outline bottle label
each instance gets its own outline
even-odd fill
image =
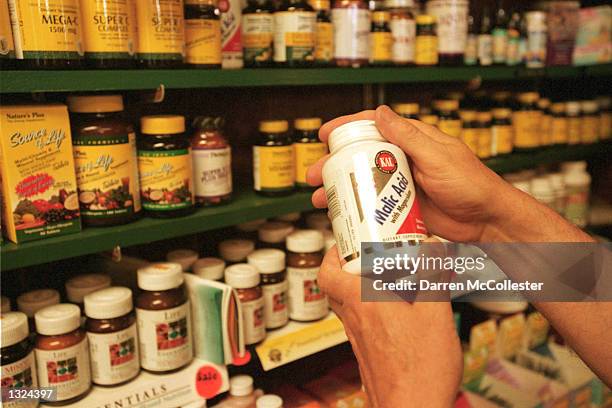
[[[515,147],[520,148],[532,148],[540,146],[540,126],[541,112],[534,110],[532,111],[517,111],[513,113],[513,118],[512,120],[515,132]]]
[[[137,327],[135,323],[126,329],[111,333],[101,334],[88,332],[89,348],[92,373],[92,379],[94,383],[104,385],[111,385],[123,382],[135,377],[140,370],[140,362],[137,344]]]
[[[465,65],[476,65],[478,58],[478,35],[469,34],[467,38],[466,46],[464,56],[464,61]]]
[[[302,320],[313,320],[323,318],[328,312],[328,300],[326,295],[322,293],[317,281],[319,267],[303,268],[287,267],[287,272],[289,288],[289,311],[291,319]]]
[[[399,19],[392,19],[390,23],[390,27],[393,39],[392,54],[392,59],[394,63],[410,63],[415,61],[415,48],[416,26],[414,19],[401,18]]]
[[[228,0],[220,3],[223,7],[221,15],[222,43],[222,69],[239,69],[243,67],[243,57],[241,33],[242,9],[242,4],[241,0]]]
[[[38,381],[36,373],[36,363],[33,350],[27,356],[13,363],[2,365],[0,369],[2,389],[3,392],[8,389],[19,389],[23,388],[38,389]],[[39,405],[37,400],[15,400],[11,401],[2,401],[2,408],[35,408]]]
[[[602,112],[600,115],[600,138],[603,139],[607,139],[612,138],[612,112]]]
[[[274,191],[285,190],[294,186],[294,169],[293,146],[274,146],[270,147],[264,146],[253,146],[254,186],[256,191]]]
[[[174,308],[163,310],[148,310],[136,308],[138,327],[140,356],[141,366],[145,369],[156,371],[166,371],[179,368],[191,361],[193,355],[191,334],[190,310],[189,302]]]
[[[513,137],[514,139],[513,127],[510,125],[494,125],[492,128],[492,134],[493,138],[492,145],[492,155],[505,154],[510,153],[513,148]]]
[[[581,117],[569,117],[565,120],[567,120],[567,140],[568,144],[579,144],[581,141]]]
[[[89,389],[91,384],[91,376],[88,346],[88,342],[86,338],[74,346],[58,350],[49,350],[35,349],[39,386],[42,388],[51,387],[56,390],[56,396],[58,401],[66,400],[81,395]]]
[[[17,28],[13,31],[16,57],[22,59],[56,58],[69,59],[78,59],[84,55],[81,27],[81,14],[78,0],[21,1],[17,0],[9,0],[9,8],[12,26]]]
[[[287,280],[285,280],[279,283],[266,285],[262,285],[264,304],[265,328],[272,329],[280,327],[286,324],[288,320],[288,288],[289,288]]]
[[[327,153],[327,145],[323,143],[294,143],[295,153],[295,180],[298,185],[307,186],[306,177],[307,169],[314,164]]]
[[[490,127],[478,129],[478,149],[477,156],[482,159],[485,159],[491,157],[492,145],[492,132]]]
[[[391,62],[392,54],[392,49],[393,41],[392,34],[388,32],[371,32],[371,45],[372,47],[370,55],[370,61],[377,63],[384,63]]]
[[[497,64],[502,64],[506,62],[506,58],[507,50],[508,39],[507,30],[504,28],[494,28],[492,32],[493,42],[493,62]]]
[[[314,12],[304,11],[283,11],[274,13],[274,62],[293,62],[314,61],[314,56],[316,21],[316,16]]]
[[[89,1],[81,2],[81,11],[84,24],[84,40],[85,56],[88,58],[99,59],[104,58],[127,59],[134,54],[134,41],[129,25],[131,24],[128,0],[91,0]]]
[[[193,157],[195,196],[203,198],[223,196],[232,193],[231,150],[230,146],[219,149],[193,149]]]
[[[184,54],[184,44],[185,40],[184,31],[184,14],[182,1],[178,0],[138,0],[137,5],[138,43],[138,57],[143,59],[152,60],[171,60],[182,61]]]
[[[338,59],[365,60],[369,58],[370,15],[370,11],[366,9],[348,8],[335,8],[331,10],[331,15],[334,28],[334,56]]]
[[[189,19],[185,21],[185,62],[190,64],[213,65],[218,65],[222,63],[221,48],[221,28],[219,20],[207,19]]]
[[[586,115],[582,117],[581,124],[581,139],[582,143],[588,144],[597,142],[599,135],[600,121],[598,115]]]
[[[438,62],[438,37],[431,35],[416,36],[415,47],[415,65],[436,65]]]
[[[482,34],[478,36],[478,60],[480,65],[485,66],[491,65],[493,61],[493,40],[491,35],[486,34]]]
[[[554,144],[563,144],[568,142],[568,124],[567,118],[563,117],[552,117],[551,124],[551,142]]]
[[[190,149],[180,149],[176,150],[154,151],[138,150],[138,165],[140,176],[140,184],[143,209],[161,211],[173,210],[191,207],[194,202],[194,197],[192,181],[192,160],[190,154]]]
[[[506,65],[517,65],[521,61],[519,48],[520,38],[520,34],[517,30],[513,29],[509,29],[507,32],[506,60]]]
[[[540,119],[540,146],[549,146],[552,142],[552,138],[550,132],[552,124],[552,116],[542,111]]]
[[[334,47],[333,48],[334,40],[334,31],[333,24],[329,22],[317,22],[316,25],[315,50],[315,61],[328,63],[333,59]]]
[[[589,186],[574,186],[566,185],[566,197],[565,218],[579,227],[585,227],[587,223],[588,209],[588,200]]]
[[[462,129],[462,124],[461,120],[453,119],[448,119],[440,118],[438,122],[438,126],[439,130],[451,136],[456,137],[460,137]]]
[[[526,54],[525,58],[527,67],[531,67],[535,68],[544,66],[546,58],[546,49],[547,33],[544,31],[530,31],[528,36]]]
[[[468,19],[469,1],[465,0],[431,0],[427,2],[427,13],[436,17],[439,42],[439,50],[441,54],[463,54],[465,49],[468,30]]]
[[[463,128],[461,132],[461,138],[463,142],[467,145],[474,154],[478,154],[478,142],[479,134],[478,129],[472,128]]]
[[[273,26],[274,22],[273,15],[266,13],[258,14],[243,14],[242,19],[242,38],[244,58],[245,62],[264,61],[272,61],[272,56]]]
[[[264,298],[260,296],[260,297],[254,300],[244,302],[240,302],[244,320],[244,328],[245,344],[249,345],[252,344],[257,343],[265,338],[266,334],[266,326],[264,316]]]
[[[15,49],[10,19],[9,12],[6,2],[3,2],[3,4],[0,8],[0,59],[15,59]]]
[[[81,214],[86,217],[105,218],[111,218],[140,211],[140,195],[137,164],[136,159],[136,137],[134,133],[110,136],[91,135],[81,135],[73,139],[73,148]]]

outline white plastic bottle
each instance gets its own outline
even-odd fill
[[[532,196],[537,200],[551,208],[554,208],[555,200],[555,196],[552,187],[548,178],[546,177],[537,177],[531,180],[530,191]]]
[[[591,177],[586,170],[586,162],[583,161],[579,162],[574,162],[564,163],[562,167],[564,174],[564,181],[566,188],[566,196],[567,198],[565,210],[565,218],[580,227],[585,227],[588,221],[589,199]]]
[[[387,142],[376,128],[374,121],[362,120],[345,124],[333,130],[328,141],[331,156],[324,166],[323,171],[324,185],[328,201],[329,213],[340,258],[343,263],[343,270],[357,275],[361,269],[360,261],[361,242],[423,241],[427,236],[427,230],[422,219],[416,197],[416,191],[405,153],[397,146]]]
[[[564,214],[565,209],[566,195],[566,191],[563,174],[561,173],[551,173],[547,175],[547,177],[553,190],[553,194],[555,198],[554,203],[554,209],[561,214]]]
[[[272,394],[268,394],[262,396],[257,399],[256,404],[256,408],[283,408],[283,402],[282,398],[276,395]]]

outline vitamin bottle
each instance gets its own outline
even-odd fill
[[[288,132],[288,122],[284,120],[260,121],[259,128],[260,134],[253,148],[253,166],[254,190],[260,194],[270,196],[280,196],[292,193],[294,189],[294,179],[295,177],[293,143],[292,139]]]
[[[220,14],[216,0],[185,0],[185,63],[192,67],[203,68],[221,68],[222,59],[221,50],[221,33]]]
[[[317,282],[317,277],[323,256],[324,242],[323,235],[320,231],[312,230],[299,230],[294,232],[287,237],[287,278],[289,286],[289,315],[292,320],[309,321],[321,319],[328,314],[328,303],[327,296],[322,293]]]
[[[461,139],[470,149],[474,154],[478,154],[479,144],[479,137],[480,133],[479,126],[476,119],[476,110],[462,110],[460,114],[462,124],[461,135]]]
[[[198,260],[199,256],[198,252],[190,249],[180,248],[168,252],[166,255],[166,261],[172,263],[178,263],[181,267],[183,271],[190,271],[194,263]]]
[[[565,112],[567,120],[567,143],[570,145],[580,144],[581,140],[581,107],[579,101],[567,101],[565,104],[566,110]]]
[[[364,0],[334,0],[332,10],[332,19],[334,30],[334,56],[337,66],[343,66],[358,67],[367,65],[370,51],[369,42],[371,19],[370,12],[366,3]]]
[[[34,69],[45,68],[60,69],[77,68],[81,66],[84,50],[82,39],[81,13],[79,0],[51,0],[45,1],[9,0],[9,7],[16,58],[24,61],[20,65],[25,68]]]
[[[0,350],[1,362],[0,372],[2,380],[2,386],[3,392],[13,389],[29,388],[34,389],[38,389],[38,381],[36,371],[36,364],[33,347],[29,337],[28,320],[26,314],[19,312],[9,312],[0,315],[1,342],[2,346]],[[3,401],[2,406],[5,408],[34,408],[38,407],[39,403],[38,399],[32,399],[21,401]]]
[[[477,64],[478,58],[478,33],[476,28],[476,24],[474,16],[469,15],[468,20],[468,32],[466,40],[466,45],[464,53],[464,59],[463,61],[464,65],[472,66]]]
[[[138,163],[142,205],[148,216],[162,218],[182,216],[192,213],[194,208],[194,198],[191,150],[189,140],[185,135],[185,121],[183,116],[175,115],[156,115],[141,117],[141,130],[142,136],[138,141]]]
[[[291,223],[280,221],[270,221],[262,225],[258,230],[258,237],[261,248],[268,248],[285,249],[285,242],[288,235],[294,231],[294,227]]]
[[[273,14],[274,8],[272,4],[269,0],[251,0],[247,2],[247,7],[242,10],[242,19],[241,36],[243,48],[244,67],[266,67],[272,65],[273,54],[274,19]]]
[[[493,64],[505,64],[506,62],[507,45],[508,41],[506,12],[501,4],[496,13],[495,24],[492,31],[493,43]]]
[[[36,312],[48,306],[55,305],[60,303],[60,295],[58,291],[54,289],[39,289],[24,293],[18,296],[16,300],[17,306],[19,311],[24,313],[28,317],[29,323],[30,331],[35,331],[34,317]]]
[[[421,111],[419,114],[419,120],[420,120],[425,123],[433,126],[437,126],[438,124],[438,117],[435,113],[431,112],[425,112]]]
[[[550,114],[550,107],[551,103],[549,98],[540,98],[537,104],[539,109],[541,113],[540,118],[540,146],[547,146],[551,144],[552,135],[550,135],[552,118]]]
[[[183,2],[174,0],[136,0],[138,35],[137,59],[142,66],[150,68],[170,68],[182,66],[185,52],[185,35]]]
[[[421,241],[427,237],[427,231],[421,217],[415,195],[415,189],[405,153],[398,147],[387,142],[378,131],[373,121],[356,121],[342,125],[332,131],[328,142],[331,155],[323,167],[323,179],[329,207],[329,214],[332,224],[340,258],[344,261],[343,270],[352,273],[360,273],[360,258],[361,242],[372,242]],[[369,185],[373,188],[354,190],[354,185]],[[312,233],[308,233],[313,241],[317,240]],[[401,208],[397,203],[404,203]]]
[[[436,32],[436,26],[434,17],[429,15],[419,15],[416,19],[415,59],[415,64],[419,66],[433,66],[438,64],[438,38]]]
[[[185,366],[191,362],[193,355],[192,336],[190,314],[190,306],[184,284],[184,280],[180,264],[173,263],[157,263],[138,270],[137,275],[138,286],[141,290],[136,300],[136,309],[141,367],[146,370],[157,373],[165,373],[173,371]]]
[[[272,394],[267,394],[257,398],[256,404],[256,408],[283,408],[283,402],[282,398],[276,395]]]
[[[546,58],[547,26],[546,17],[547,13],[543,11],[528,11],[526,14],[527,29],[528,33],[526,59],[526,64],[527,68],[541,68],[545,66]]]
[[[334,30],[331,18],[330,4],[330,0],[310,0],[309,3],[316,12],[316,26],[315,49],[315,54],[314,56],[315,64],[322,66],[330,65],[334,57]]]
[[[40,310],[35,314],[36,328],[37,333],[35,349],[39,387],[56,387],[56,405],[66,405],[77,401],[85,397],[91,388],[91,376],[88,343],[85,331],[80,328],[81,322],[81,315],[78,306],[71,304],[57,304]]]
[[[553,189],[548,178],[543,176],[533,178],[530,182],[530,190],[531,194],[535,199],[549,207],[554,209],[555,202],[555,198]]]
[[[86,295],[111,286],[111,280],[110,276],[103,274],[97,274],[94,273],[90,274],[86,274],[78,275],[65,282],[65,289],[68,301],[79,306],[83,311],[84,298]]]
[[[392,104],[392,108],[396,113],[404,118],[411,119],[419,119],[419,103],[398,103],[393,105]]]
[[[459,104],[459,100],[446,99],[434,101],[434,105],[438,118],[438,128],[443,132],[454,137],[460,137],[461,129],[461,121],[458,114]]]
[[[412,11],[414,4],[414,0],[385,0],[384,4],[391,14],[391,19],[390,26],[392,34],[392,60],[395,65],[406,65],[414,63],[415,51],[416,23]]]
[[[242,22],[241,10],[244,4],[241,0],[230,0],[219,4],[224,5],[221,17],[222,39],[222,69],[241,69],[244,65],[241,38],[241,20]]]
[[[601,126],[597,100],[585,100],[581,102],[581,108],[582,114],[580,131],[581,135],[581,143],[588,144],[597,143],[599,136],[599,130]]]
[[[513,113],[512,121],[515,133],[515,149],[521,151],[526,151],[531,150],[540,146],[540,125],[541,113],[537,106],[539,96],[537,92],[523,92],[518,95],[518,104],[516,109]]]
[[[91,363],[93,383],[100,385],[109,386],[120,384],[128,381],[136,377],[140,370],[140,365],[136,319],[133,309],[132,294],[130,289],[123,287],[110,287],[87,295],[84,299],[84,307],[87,318],[85,327],[86,327]]]
[[[136,136],[132,125],[123,116],[123,100],[121,95],[99,95],[95,96],[69,96],[67,100],[71,118],[73,149],[79,196],[79,204],[81,217],[86,226],[108,226],[128,223],[136,219],[141,210],[136,141]]]
[[[370,42],[371,46],[370,53],[370,64],[375,65],[390,65],[392,61],[392,56],[393,38],[389,27],[390,13],[386,11],[374,11],[372,14],[372,20],[370,36]]]
[[[521,37],[520,26],[521,17],[519,12],[513,12],[508,23],[507,32],[506,63],[506,65],[511,66],[517,65],[521,62],[519,49],[519,45]]]
[[[242,263],[229,266],[225,271],[225,282],[237,291],[243,316],[245,345],[249,345],[257,343],[263,340],[266,336],[266,328],[264,314],[264,301],[262,288],[259,286],[260,282],[260,275],[257,269],[251,265]]]
[[[599,138],[603,140],[612,138],[612,112],[611,108],[612,104],[612,98],[609,96],[600,96],[596,99],[599,105],[600,117],[600,129]]]
[[[485,8],[483,14],[480,25],[480,31],[478,37],[477,53],[478,55],[478,62],[480,66],[487,66],[492,65],[493,61],[493,39],[491,31],[492,30],[490,17],[489,10]]]
[[[219,117],[198,117],[193,121],[194,132],[191,141],[194,175],[194,187],[196,203],[203,206],[223,204],[231,201],[232,191],[231,147],[222,131],[224,120]]]
[[[547,177],[552,188],[554,196],[554,203],[553,207],[558,213],[563,215],[565,211],[566,203],[566,191],[563,174],[561,173],[548,173]]]
[[[0,37],[4,40],[0,42],[0,68],[5,69],[10,69],[15,67],[15,49],[10,18],[9,14],[8,1],[4,0],[0,2]]]
[[[568,140],[568,121],[566,115],[566,108],[565,103],[561,102],[555,102],[550,105],[551,121],[551,143],[554,145],[562,145],[567,144]]]
[[[463,64],[464,52],[466,45],[468,26],[469,0],[428,0],[426,6],[426,14],[434,16],[438,25],[439,49],[439,61],[441,65],[458,65]]]
[[[505,155],[511,153],[513,149],[514,137],[514,131],[511,119],[512,112],[509,108],[505,108],[494,108],[492,111],[493,118],[491,126],[492,138],[492,156],[496,156]]]
[[[279,249],[267,249],[258,249],[247,256],[248,263],[256,268],[260,274],[261,280],[261,285],[264,302],[264,317],[266,329],[273,329],[281,327],[287,324],[289,316],[288,307],[288,283],[286,277],[286,268],[285,264],[286,258],[285,252]]]
[[[196,275],[203,279],[216,280],[222,280],[224,276],[224,272],[226,265],[225,261],[223,259],[212,257],[199,258],[193,265],[192,268],[192,272]]]
[[[274,13],[274,62],[278,65],[295,67],[311,66],[314,62],[316,19],[316,14],[313,8],[307,4],[305,0],[283,0],[278,8]]]
[[[229,264],[245,262],[249,254],[255,250],[255,244],[252,240],[244,239],[228,239],[220,242],[218,246],[219,255]]]
[[[132,19],[130,7],[132,0],[115,1],[111,0],[80,1],[83,30],[83,41],[86,61],[89,66],[102,69],[115,68],[126,68],[132,66],[134,62],[133,57],[135,53],[135,39],[130,25],[135,23]]]
[[[256,402],[257,396],[257,392],[255,392],[253,384],[253,378],[248,375],[237,375],[230,378],[229,383],[229,397],[223,400],[222,405],[227,404],[233,407],[253,407]]]
[[[491,128],[492,116],[491,112],[487,110],[488,111],[478,111],[476,114],[476,119],[479,131],[478,132],[478,149],[477,156],[482,159],[486,159],[491,157],[492,153],[492,130]]]
[[[318,135],[318,131],[321,126],[322,122],[321,118],[299,118],[294,121],[295,131],[293,141],[295,164],[295,182],[298,189],[305,190],[310,190],[314,189],[306,182],[306,175],[308,168],[314,164],[327,153],[327,145],[319,140]]]

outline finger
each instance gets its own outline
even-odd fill
[[[316,163],[310,166],[307,170],[306,181],[312,186],[318,186],[322,185],[323,181],[322,176],[322,170],[325,163],[329,158],[329,154],[319,159]]]
[[[314,207],[317,208],[326,208],[327,206],[327,198],[325,192],[325,190],[321,187],[319,188],[313,192],[312,197],[312,202]]]
[[[339,117],[328,122],[323,125],[319,130],[319,139],[324,142],[327,142],[330,133],[336,128],[346,123],[359,120],[375,120],[375,110],[366,110],[355,114],[343,116]]]
[[[345,299],[351,299],[355,296],[360,297],[360,277],[343,272],[338,254],[337,247],[334,245],[325,255],[320,268],[317,280],[322,291],[327,294],[329,299],[344,305]]]

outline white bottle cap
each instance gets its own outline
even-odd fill
[[[260,226],[266,222],[266,219],[259,219],[255,220],[239,224],[235,227],[239,230],[245,232],[252,232],[257,231],[257,230]]]
[[[305,229],[303,230],[298,230],[294,232],[287,237],[287,249],[292,252],[299,253],[308,253],[321,251],[324,247],[324,240],[323,235],[319,230]]]
[[[253,378],[248,375],[238,375],[230,378],[230,387],[229,392],[231,396],[246,396],[252,394],[254,390],[253,383]]]
[[[569,101],[567,102],[566,103],[566,114],[571,115],[576,115],[580,114],[581,107],[580,102],[576,101]]]
[[[301,216],[301,212],[293,212],[291,213],[285,214],[274,217],[274,220],[288,222],[295,222],[299,220]]]
[[[517,181],[512,183],[512,185],[516,188],[528,194],[531,194],[530,185],[531,184],[527,181]]]
[[[37,333],[44,335],[59,335],[71,332],[79,328],[81,323],[80,314],[80,310],[77,305],[64,303],[46,307],[36,312],[35,317],[35,322]]]
[[[176,288],[183,284],[184,278],[180,264],[176,263],[155,263],[137,270],[137,277],[138,287],[143,290],[152,291],[162,291]]]
[[[555,173],[550,173],[546,176],[548,179],[551,185],[555,191],[563,190],[564,188],[563,174],[559,172]]]
[[[1,342],[3,348],[16,344],[27,338],[29,334],[28,321],[27,316],[21,312],[9,312],[1,314],[0,319]]]
[[[384,2],[384,6],[386,9],[399,8],[411,8],[415,7],[414,0],[385,0]]]
[[[94,274],[85,274],[76,276],[70,279],[65,283],[65,287],[68,301],[77,304],[82,304],[84,297],[88,294],[101,289],[106,288],[111,286],[111,279],[108,275],[92,273]]]
[[[198,258],[199,256],[197,252],[189,249],[178,249],[167,252],[166,259],[168,262],[179,263],[181,266],[183,271],[187,271],[191,270],[192,266]]]
[[[39,289],[22,294],[17,299],[18,310],[26,314],[26,317],[33,318],[37,311],[48,306],[59,304],[60,300],[60,295],[58,291],[54,289]]]
[[[546,16],[546,12],[540,11],[530,11],[526,13],[527,27],[528,31],[547,31]]]
[[[277,249],[260,249],[253,252],[247,257],[248,263],[256,268],[262,274],[267,274],[280,272],[284,270],[286,265],[285,261],[286,255],[284,251]]]
[[[230,239],[219,242],[219,253],[223,259],[229,262],[240,262],[246,259],[247,255],[251,253],[255,249],[255,245],[252,240],[238,239]]]
[[[346,146],[357,141],[368,140],[385,141],[385,140],[376,127],[374,120],[360,120],[347,123],[338,127],[332,131],[329,137],[328,144],[330,149],[330,153],[334,153]]]
[[[597,100],[585,100],[581,102],[581,109],[583,113],[588,114],[596,114],[599,108]]]
[[[591,181],[591,177],[588,172],[584,171],[571,171],[564,174],[564,183],[568,186],[586,186],[590,185]]]
[[[577,172],[585,172],[587,167],[587,162],[585,161],[573,161],[569,162],[563,162],[561,165],[561,169],[562,173],[567,173],[576,171]]]
[[[308,228],[319,230],[326,230],[331,228],[331,222],[327,214],[322,212],[319,212],[310,214],[306,217],[306,224]]]
[[[5,296],[1,296],[1,313],[6,313],[11,311],[11,303],[9,298]]]
[[[323,230],[322,232],[324,237],[325,247],[325,252],[329,251],[336,243],[335,238],[332,231],[328,230]]]
[[[200,278],[212,280],[221,280],[223,277],[226,264],[222,259],[214,257],[206,257],[197,260],[193,265],[192,268],[193,273],[200,277]]]
[[[272,394],[268,394],[260,397],[256,400],[256,408],[283,408],[283,402],[282,398],[276,395]]]
[[[123,316],[131,312],[133,307],[132,296],[131,290],[125,287],[117,287],[103,289],[86,295],[84,299],[84,305],[85,315],[90,318],[97,319],[111,319]]]
[[[254,266],[244,263],[236,264],[230,266],[225,269],[225,282],[232,287],[238,289],[243,289],[252,288],[258,286],[260,281],[260,275],[258,271]]]
[[[259,240],[265,243],[280,243],[284,242],[286,238],[294,229],[293,225],[287,222],[277,221],[272,221],[264,224],[259,228],[258,232],[258,236]]]

